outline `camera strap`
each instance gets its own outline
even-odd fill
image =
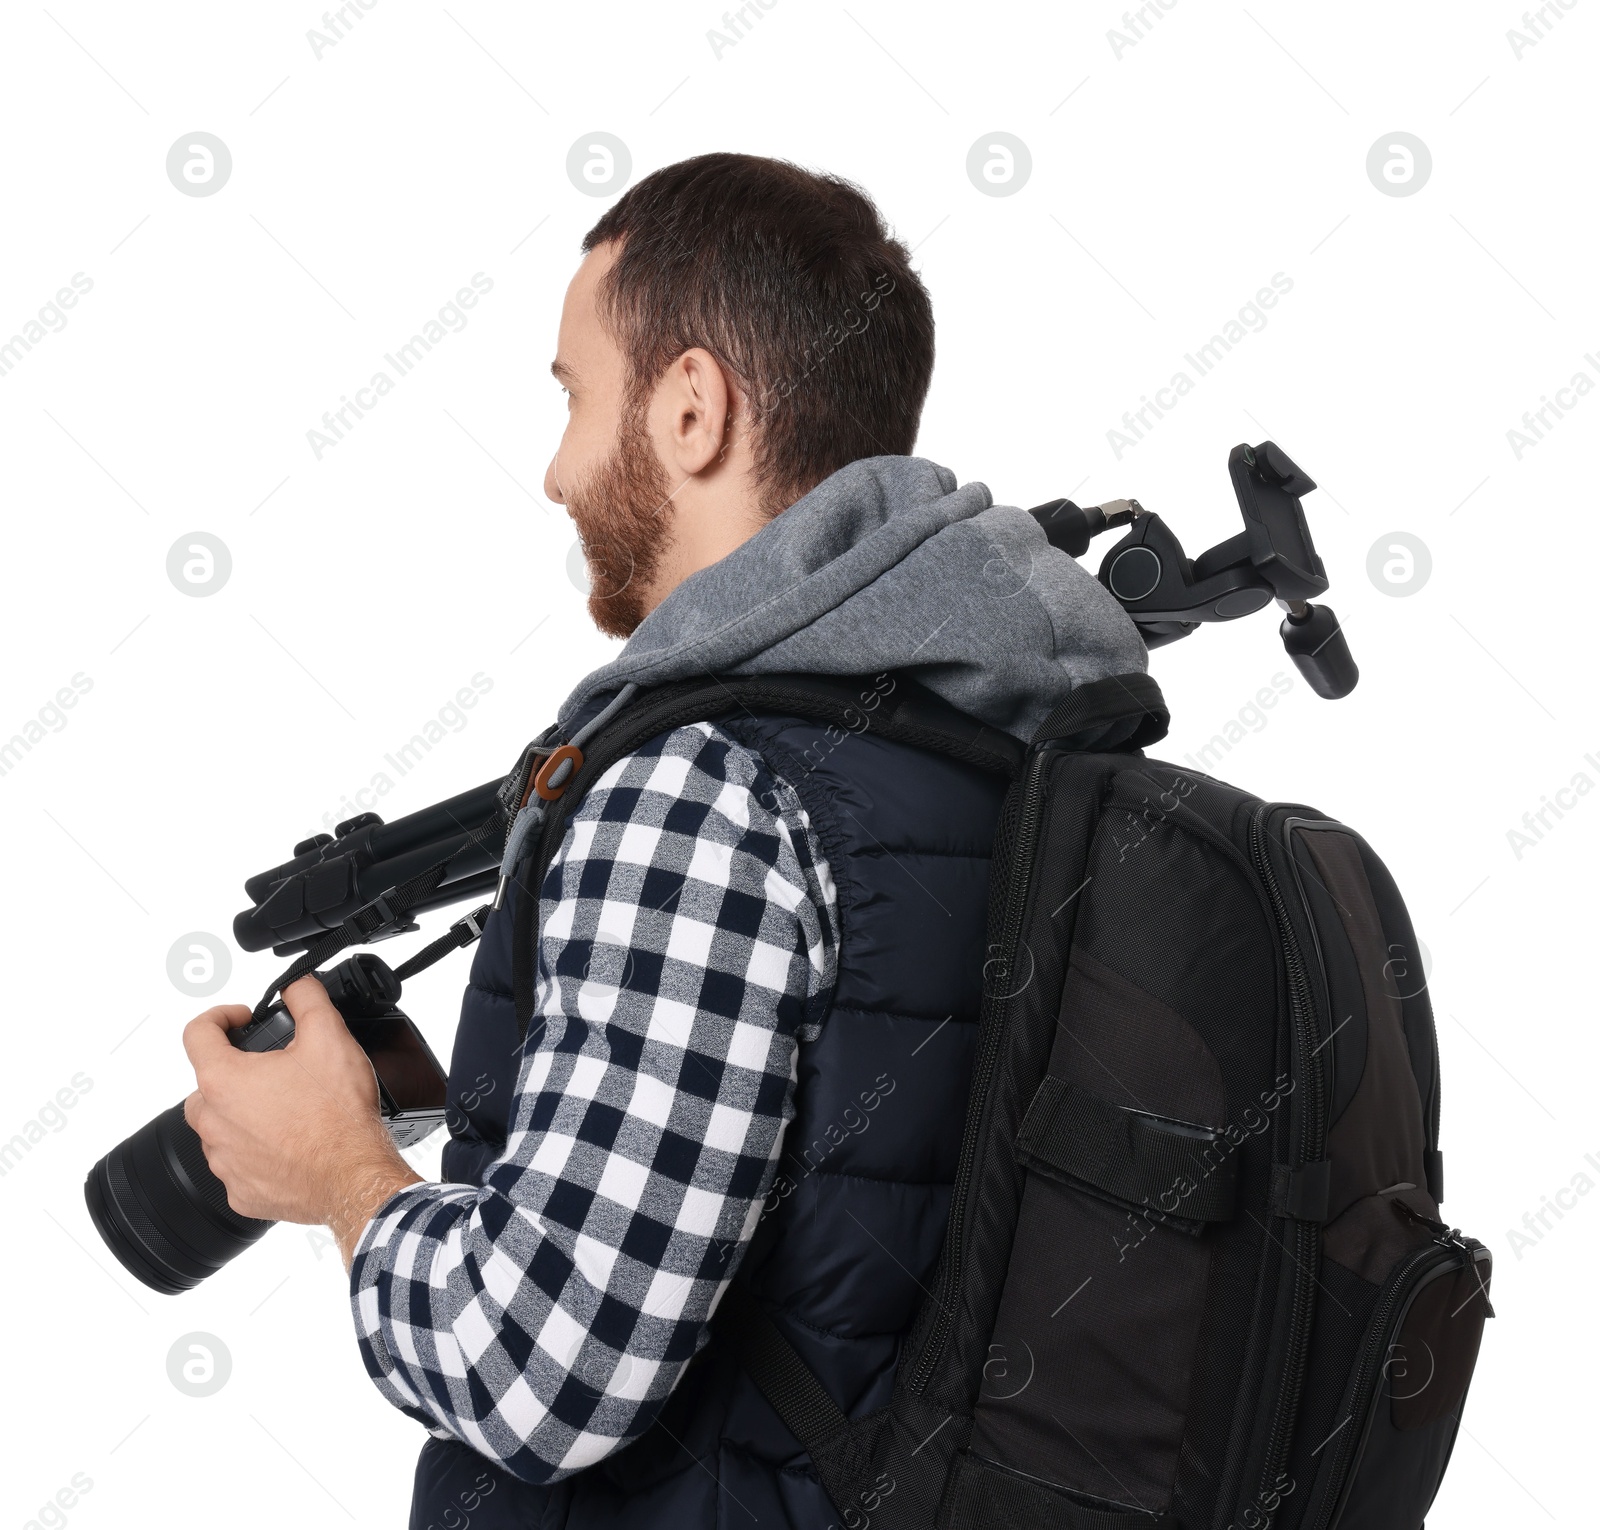
[[[431,966],[450,953],[474,943],[481,935],[492,908],[491,904],[483,904],[452,924],[443,936],[439,937],[393,970],[396,977],[402,982]]]

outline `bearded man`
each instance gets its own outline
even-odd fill
[[[957,1162],[982,989],[989,858],[1005,782],[949,756],[747,705],[665,730],[611,765],[586,790],[538,886],[516,882],[479,942],[451,1065],[452,1134],[441,1183],[422,1182],[393,1149],[378,1115],[371,1067],[312,978],[286,989],[298,1036],[287,1054],[244,1055],[224,1039],[250,1012],[222,1006],[185,1033],[200,1085],[188,1113],[237,1211],[331,1227],[349,1265],[356,1340],[379,1391],[430,1431],[417,1471],[412,1526],[828,1527],[836,1514],[812,1460],[721,1334],[719,1311],[734,1282],[850,1418],[882,1407],[940,1249]],[[898,688],[920,688],[984,726],[1026,741],[1076,685],[1145,668],[1145,650],[1128,616],[1034,521],[912,451],[935,357],[930,298],[869,198],[847,182],[773,160],[719,152],[665,167],[629,190],[590,231],[561,315],[554,371],[570,410],[544,489],[573,516],[591,570],[590,614],[626,647],[573,689],[558,722],[569,738],[626,691],[711,676],[850,676],[867,711]],[[533,977],[531,1016],[516,1013],[518,952]]]

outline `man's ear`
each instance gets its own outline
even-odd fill
[[[697,347],[684,352],[668,368],[657,385],[653,409],[666,459],[686,477],[695,476],[718,464],[731,442],[730,432],[739,395],[719,362],[709,351]]]

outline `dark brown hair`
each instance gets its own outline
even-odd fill
[[[583,251],[616,241],[620,251],[599,292],[600,314],[628,357],[630,399],[639,402],[683,351],[702,346],[734,375],[753,412],[752,450],[764,509],[773,514],[843,465],[862,457],[911,453],[934,362],[934,327],[929,296],[910,265],[907,248],[889,234],[873,202],[854,184],[779,160],[733,153],[710,153],[661,168],[628,190],[587,233]]]

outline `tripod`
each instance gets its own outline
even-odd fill
[[[1153,649],[1188,635],[1204,623],[1235,620],[1277,601],[1286,613],[1279,630],[1287,651],[1316,694],[1329,700],[1344,697],[1354,688],[1359,674],[1332,609],[1310,601],[1328,589],[1328,579],[1313,546],[1300,500],[1317,485],[1271,441],[1232,449],[1228,466],[1245,529],[1190,561],[1166,523],[1132,499],[1085,508],[1061,498],[1032,509],[1052,546],[1081,559],[1095,536],[1116,526],[1129,528],[1100,563],[1099,579],[1135,621],[1147,646]],[[244,888],[253,905],[234,918],[234,937],[242,949],[288,955],[310,946],[356,912],[442,861],[449,860],[443,877],[398,919],[384,919],[368,940],[416,930],[411,913],[483,896],[496,886],[499,852],[476,833],[498,809],[504,781],[497,779],[386,824],[376,813],[363,813],[296,844],[291,860],[249,878]]]

